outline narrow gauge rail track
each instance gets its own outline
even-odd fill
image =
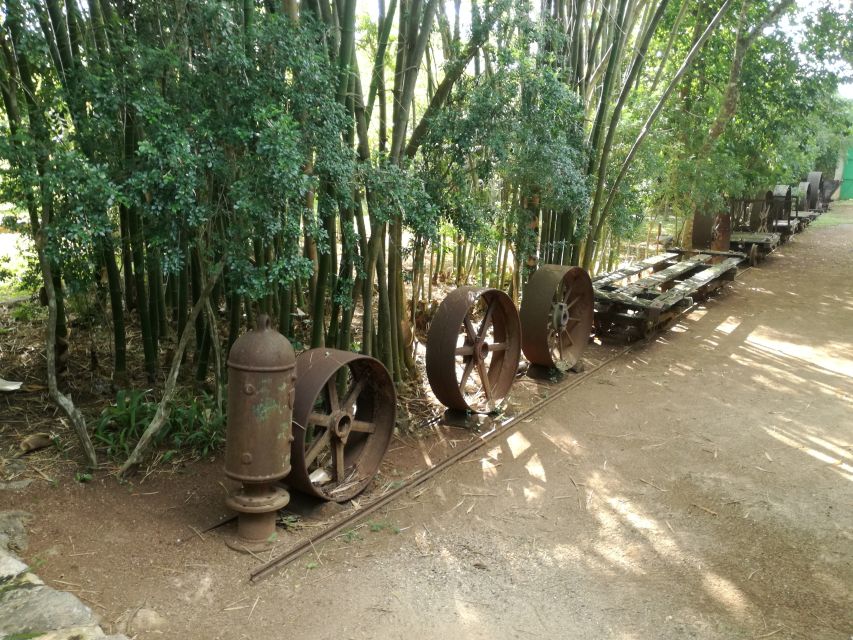
[[[316,545],[333,538],[352,525],[391,503],[398,498],[469,456],[486,444],[507,432],[511,428],[561,397],[569,391],[582,384],[594,373],[627,354],[647,341],[637,341],[629,344],[582,373],[579,377],[561,384],[548,385],[549,389],[555,389],[550,395],[535,402],[528,407],[502,421],[496,420],[496,424],[488,431],[481,434],[467,446],[420,473],[402,485],[376,498],[366,506],[342,517],[323,530],[301,541],[282,554],[254,568],[249,575],[250,582],[255,584],[309,552],[313,551]],[[232,517],[207,528],[212,529],[231,521]],[[754,267],[748,266],[738,272],[745,273]],[[679,316],[689,311],[692,305]]]
[[[401,486],[380,496],[364,507],[345,516],[322,531],[302,541],[283,554],[253,569],[250,573],[250,582],[256,583],[310,551],[318,544],[334,537],[351,525],[380,509],[473,453],[486,444],[506,432],[514,426],[581,384],[594,373],[619,358],[633,350],[640,343],[636,342],[626,346],[572,380],[549,388],[554,390],[550,395],[537,401],[517,414],[509,417],[502,421],[496,420],[496,424],[488,431],[479,435],[476,440],[467,446],[420,473]]]

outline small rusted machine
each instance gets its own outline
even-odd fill
[[[260,314],[256,328],[240,337],[232,346],[227,363],[229,371],[225,475],[242,483],[241,491],[226,498],[226,505],[238,513],[237,539],[229,542],[230,547],[243,551],[256,551],[268,546],[275,540],[277,511],[289,503],[289,493],[276,483],[289,474],[292,434],[291,423],[295,386],[295,356],[290,342],[271,327],[268,316]]]
[[[521,335],[519,316],[511,298],[500,289],[464,286],[456,289],[443,300],[432,322],[428,335],[426,354],[426,369],[429,383],[438,400],[451,409],[487,413],[495,411],[505,399],[513,383],[520,359]]]
[[[226,505],[238,513],[237,537],[227,543],[234,549],[253,552],[267,547],[275,540],[277,511],[289,504],[288,488],[325,500],[342,502],[352,498],[365,489],[378,471],[389,445],[396,422],[396,395],[393,382],[386,368],[375,358],[345,351],[321,348],[308,350],[296,357],[288,339],[271,328],[268,316],[260,315],[257,328],[240,337],[234,344],[229,355],[228,416],[225,463],[225,475],[242,483],[241,490],[226,499]]]
[[[576,365],[588,343],[593,320],[594,304],[592,282],[587,272],[579,267],[556,265],[542,265],[530,278],[524,290],[520,312],[522,332],[522,347],[525,357],[533,364],[565,371]]]

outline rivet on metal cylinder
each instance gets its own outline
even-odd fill
[[[227,476],[243,483],[239,492],[226,498],[226,505],[238,513],[237,538],[227,543],[238,551],[256,551],[269,547],[276,539],[276,512],[289,503],[289,493],[275,483],[290,473],[290,458],[292,435],[292,395],[294,384],[295,354],[288,340],[272,328],[268,316],[260,314],[256,328],[240,337],[231,348],[228,360],[229,373],[226,448],[224,472]]]

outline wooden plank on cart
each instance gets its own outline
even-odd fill
[[[593,282],[594,286],[601,287],[632,277],[663,262],[675,260],[679,255],[670,252],[649,257],[639,262],[633,263],[613,272],[601,275],[593,278]]]
[[[671,289],[656,298],[649,306],[651,313],[660,313],[669,309],[676,304],[689,297],[701,288],[713,281],[723,277],[733,271],[737,271],[737,265],[741,262],[741,258],[730,258],[718,264],[703,270],[689,278],[678,283]]]
[[[684,255],[705,254],[717,257],[719,256],[732,257],[746,259],[747,255],[741,252],[729,250],[725,251],[719,250],[697,249],[690,249],[673,248],[670,251]]]
[[[796,233],[799,225],[799,220],[795,218],[788,220],[777,220],[774,226],[778,231],[784,235]]]
[[[699,254],[697,256],[678,262],[667,268],[643,278],[620,289],[623,294],[630,295],[638,295],[646,292],[650,289],[656,288],[673,280],[700,267],[705,263],[711,260],[712,256],[707,254]]]
[[[779,244],[781,237],[779,233],[767,232],[768,233],[754,232],[732,232],[730,240],[730,244],[752,244],[765,245],[772,248]]]
[[[651,302],[650,299],[639,298],[635,296],[625,294],[619,289],[609,291],[596,288],[594,290],[595,302],[618,303],[633,308],[644,309],[648,307]]]

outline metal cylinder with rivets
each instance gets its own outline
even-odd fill
[[[256,328],[237,339],[230,350],[227,364],[229,369],[226,446],[224,471],[227,476],[242,483],[242,489],[226,499],[226,505],[239,513],[237,539],[231,546],[238,549],[255,551],[275,541],[276,512],[288,504],[290,495],[276,483],[289,473],[292,435],[292,414],[295,384],[295,354],[289,341],[271,327],[268,316],[260,314]]]

